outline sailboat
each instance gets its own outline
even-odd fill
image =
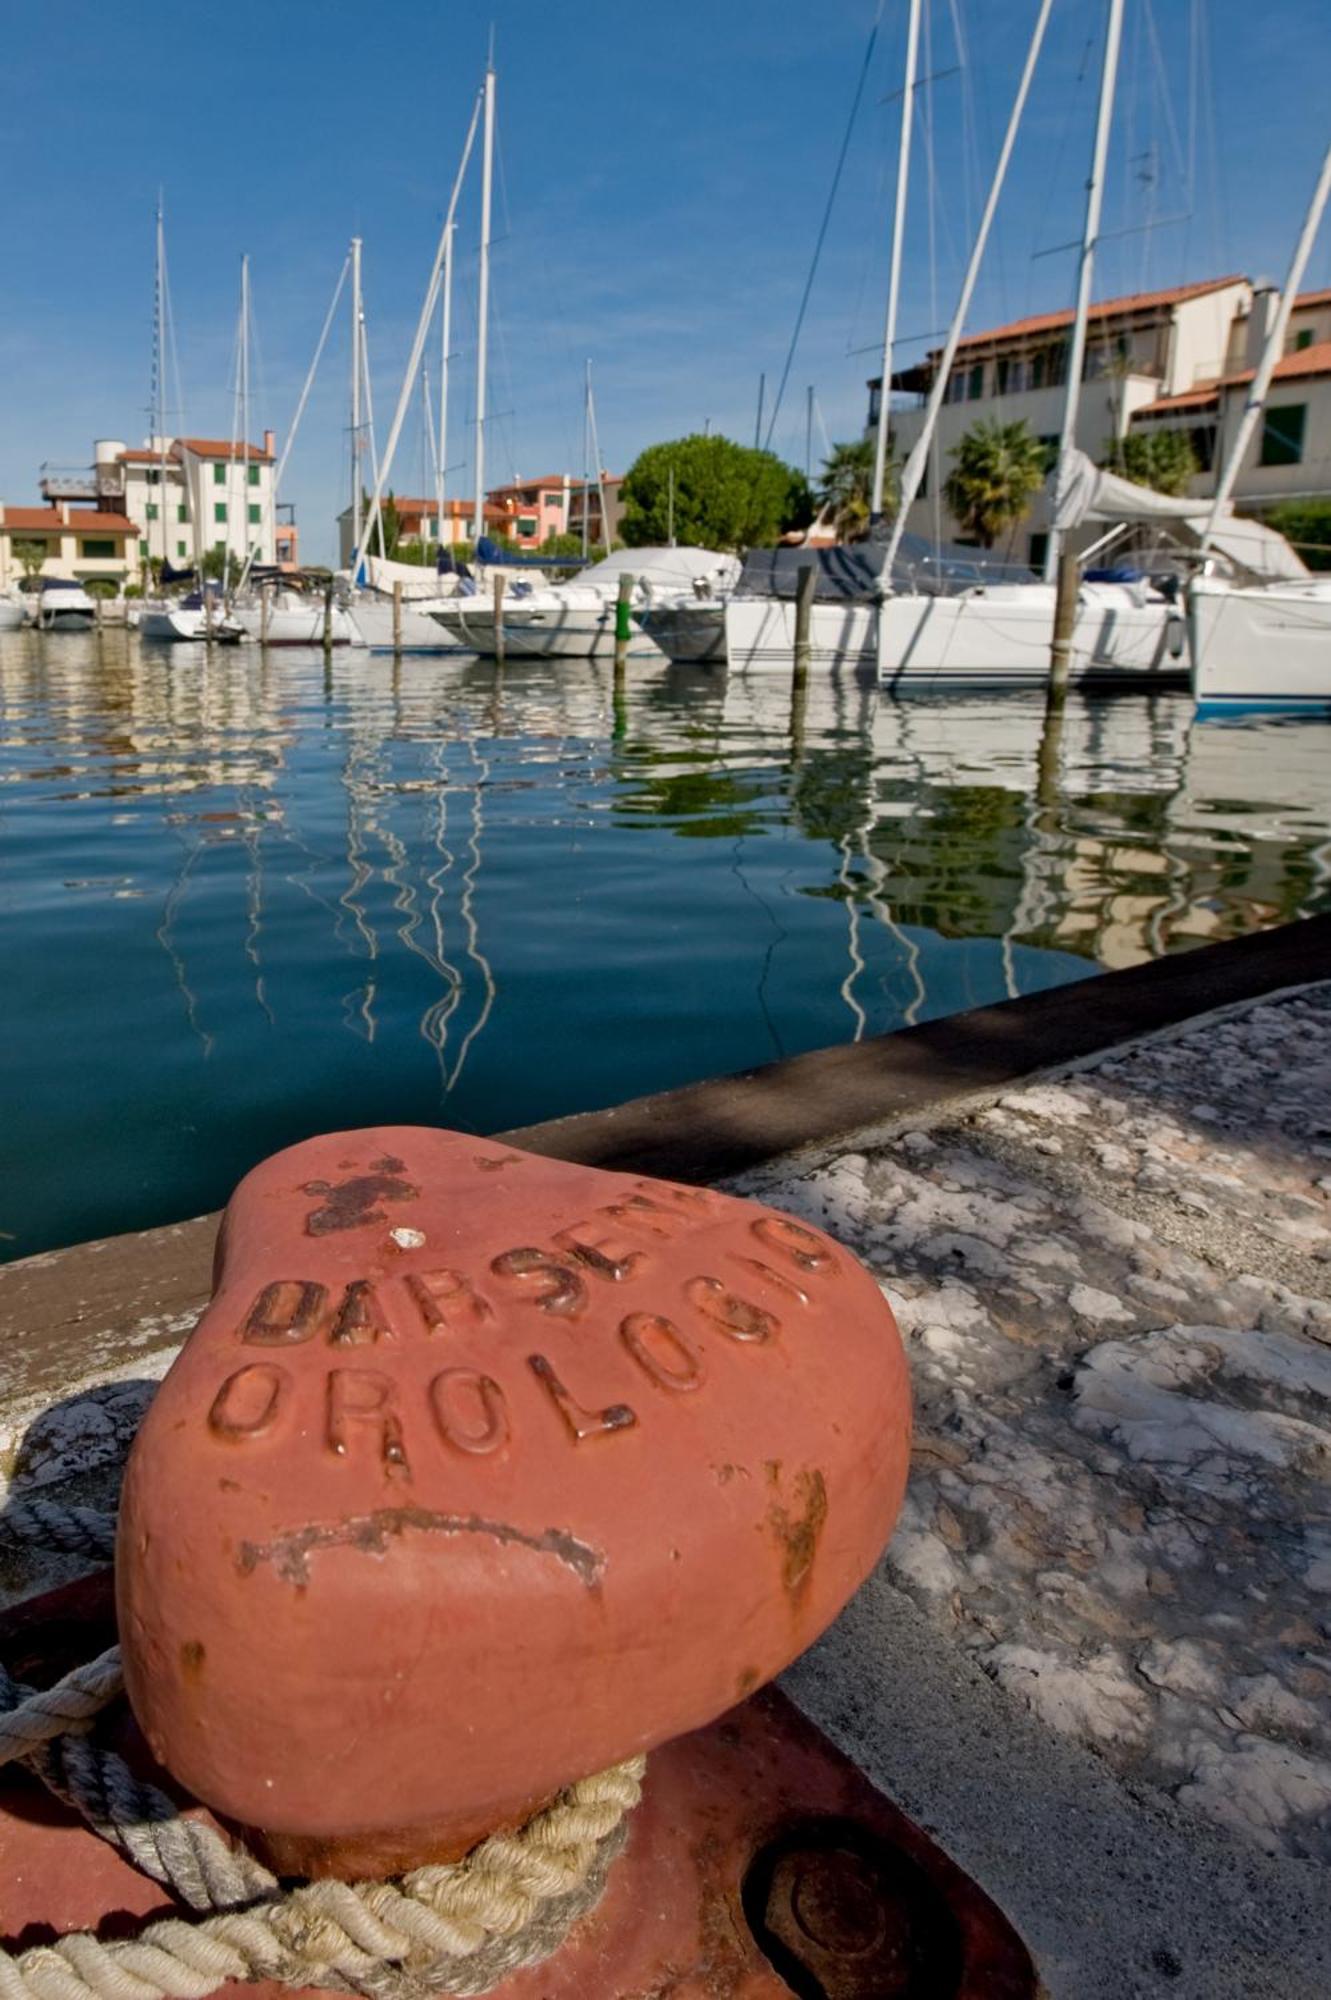
[[[140,640],[148,644],[189,642],[236,643],[244,636],[240,628],[212,600],[205,586],[191,589],[187,594],[172,599],[164,590],[171,581],[194,584],[199,581],[199,537],[197,520],[191,518],[195,551],[195,568],[174,571],[167,555],[167,469],[169,455],[165,404],[167,357],[172,345],[168,337],[169,296],[162,203],[159,199],[156,216],[154,290],[154,328],[150,419],[159,454],[159,509],[162,537],[160,580],[163,586],[163,596],[143,603],[137,621]],[[182,482],[185,508],[192,514],[188,475]]]
[[[1193,695],[1199,706],[1279,705],[1295,708],[1331,705],[1331,576],[1308,576],[1248,586],[1206,572],[1193,578],[1188,589]],[[1222,516],[1265,403],[1276,362],[1281,354],[1291,311],[1331,190],[1331,150],[1328,146],[1282,294],[1244,410],[1217,487],[1202,549],[1216,540]]]

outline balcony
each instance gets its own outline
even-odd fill
[[[39,487],[44,499],[50,503],[65,501],[96,501],[100,495],[96,470],[89,467],[78,468],[52,465],[46,462],[39,469]]]

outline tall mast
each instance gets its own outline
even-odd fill
[[[805,472],[806,482],[811,480],[812,441],[814,406],[814,386],[809,384],[806,394],[805,453]]]
[[[358,555],[361,542],[363,493],[361,391],[362,373],[362,290],[361,267],[362,238],[356,237],[351,240],[351,318],[352,322],[351,367],[351,474],[352,538],[353,554]]]
[[[244,535],[243,564],[248,565],[250,558],[248,517],[250,400],[249,385],[249,323],[250,317],[249,256],[246,252],[242,257],[241,286],[241,332],[240,355],[241,411],[241,504],[242,511],[241,524]]]
[[[367,545],[373,538],[377,524],[380,529],[380,548],[383,552],[381,504],[411,397],[438,297],[441,271],[480,117],[484,95],[478,91],[431,270],[425,296],[387,441],[383,460],[375,473],[374,493],[364,527],[364,539]],[[369,409],[369,379],[367,362],[366,403]],[[359,548],[353,566],[353,575],[359,567]]]
[[[489,275],[496,75],[492,48],[485,73],[483,108],[483,150],[480,252],[479,273],[474,535],[477,543],[484,533],[486,381],[489,301]]]
[[[154,337],[153,346],[150,424],[158,440],[159,462],[159,488],[158,505],[162,561],[166,561],[167,547],[167,448],[165,432],[166,300],[164,223],[162,196],[159,191],[156,215],[154,295]]]
[[[902,471],[899,503],[893,522],[882,572],[886,578],[899,548],[909,510],[922,481],[950,371],[963,328],[1044,37],[1053,0],[1042,0],[1015,98],[945,345],[932,383],[922,428]]]
[[[582,555],[585,562],[589,555],[590,458],[591,446],[591,359],[587,358],[585,365],[583,447],[582,516]]]
[[[878,518],[883,512],[888,443],[892,370],[899,296],[918,52],[920,0],[910,0],[900,130],[888,291],[884,327],[880,391],[871,498],[871,518]],[[811,412],[807,431],[811,432]]]
[[[1220,476],[1201,545],[1204,551],[1214,534],[1233,489],[1237,476],[1267,395],[1275,364],[1282,354],[1289,318],[1331,189],[1331,146],[1328,147],[1296,247],[1274,320],[1259,365],[1247,397],[1241,421]]]
[[[447,459],[447,436],[451,327],[454,224],[449,223],[446,233],[442,284],[441,339],[437,467],[436,517],[437,543],[439,548],[443,547]]]
[[[1072,338],[1069,351],[1065,402],[1055,481],[1055,519],[1075,443],[1095,250],[1099,234],[1105,169],[1113,108],[1123,15],[1123,0],[1110,0],[1097,117],[1090,171]],[[1045,581],[1055,580],[1063,533],[1051,523],[1046,546]]]

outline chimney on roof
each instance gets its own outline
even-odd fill
[[[1280,295],[1278,287],[1268,281],[1256,281],[1253,288],[1252,301],[1247,323],[1244,364],[1246,368],[1258,368],[1279,307]]]
[[[269,428],[263,431],[263,448],[265,453],[270,456],[275,456],[275,432]]]

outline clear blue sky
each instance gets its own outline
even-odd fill
[[[141,440],[147,425],[154,199],[163,184],[187,428],[227,437],[240,253],[251,252],[257,336],[254,425],[286,430],[349,236],[361,233],[378,432],[383,441],[486,46],[487,16],[436,0],[382,10],[335,0],[235,0],[227,7],[72,0],[29,10],[7,49],[3,162],[7,201],[6,309],[0,319],[0,498],[33,504],[40,462],[86,463],[95,435]],[[877,0],[546,4],[498,20],[499,148],[488,481],[580,468],[582,360],[593,358],[603,460],[620,471],[646,443],[704,425],[752,441],[759,371],[767,370],[770,410]],[[1281,276],[1327,138],[1331,11],[1325,0],[1129,0],[1098,293],[1122,292],[1230,270]],[[860,429],[885,287],[906,0],[888,0],[774,448],[803,462],[805,385],[816,385],[821,443]],[[916,146],[901,331],[921,337],[945,322],[1035,13],[1034,0],[932,0],[930,68],[952,69],[959,21],[970,61],[933,84],[933,198],[925,138]],[[1059,0],[972,321],[974,325],[1069,302],[1071,254],[1039,255],[1077,235],[1104,12],[1101,0]],[[346,323],[333,336],[286,481],[310,559],[331,555],[333,516],[346,501]],[[474,178],[460,226],[450,491],[469,492],[478,189]],[[414,417],[393,479],[398,491],[419,490],[424,456]],[[1308,283],[1331,284],[1331,228],[1316,247]]]

